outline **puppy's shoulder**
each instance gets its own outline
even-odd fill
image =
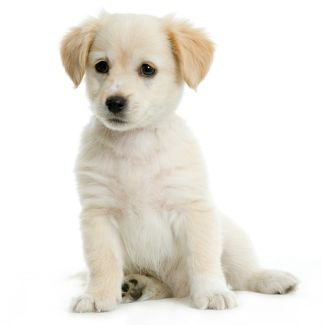
[[[81,139],[80,143],[78,159],[76,160],[91,160],[96,158],[101,153],[109,151],[109,130],[102,125],[95,117],[92,117],[88,123],[84,128],[81,135]]]

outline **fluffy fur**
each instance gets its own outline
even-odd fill
[[[85,73],[93,117],[83,133],[76,169],[82,207],[81,222],[85,258],[89,269],[89,278],[85,293],[75,301],[73,309],[77,312],[110,311],[123,300],[127,301],[190,296],[195,306],[199,308],[222,309],[236,307],[236,299],[233,290],[249,290],[267,293],[285,293],[295,288],[297,281],[292,275],[278,271],[264,270],[259,266],[249,240],[242,230],[215,209],[209,195],[205,167],[197,144],[183,120],[174,114],[183,90],[184,81],[192,88],[196,88],[206,74],[212,61],[213,45],[204,32],[183,21],[139,15],[117,15],[103,14],[98,18],[94,18],[71,30],[63,40],[61,50],[63,65],[77,87]],[[106,98],[114,95],[125,96],[129,104],[123,115],[123,123],[117,123],[106,107]],[[156,68],[157,74],[151,78],[145,78],[138,73],[140,65],[148,62]],[[103,74],[96,71],[94,67],[99,60],[108,60],[110,68],[109,73]]]

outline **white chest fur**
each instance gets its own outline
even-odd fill
[[[205,173],[199,151],[182,120],[172,117],[172,123],[160,124],[158,129],[139,130],[124,134],[114,134],[94,120],[85,130],[77,167],[77,171],[82,207],[89,205],[106,208],[119,232],[122,245],[125,265],[128,270],[158,273],[162,278],[161,269],[165,276],[181,264],[185,254],[184,249],[185,243],[182,206],[200,198],[206,195]]]

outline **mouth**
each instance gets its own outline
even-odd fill
[[[108,120],[110,121],[108,122],[112,122],[114,124],[124,124],[128,123],[124,120],[117,118],[112,118]]]

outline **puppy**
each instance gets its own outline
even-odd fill
[[[122,301],[128,301],[190,296],[194,306],[203,309],[223,309],[236,307],[237,301],[232,290],[247,290],[271,294],[284,294],[294,289],[298,281],[289,273],[264,269],[259,266],[249,240],[242,230],[216,210],[211,202],[204,164],[195,140],[184,122],[175,112],[182,94],[184,83],[195,90],[205,76],[212,61],[214,46],[202,30],[193,27],[184,21],[140,15],[106,14],[93,18],[72,29],[64,38],[61,45],[61,55],[64,67],[76,88],[86,74],[87,89],[93,115],[83,134],[76,169],[80,198],[82,207],[81,222],[85,258],[89,269],[89,277],[85,293],[77,299],[73,307],[75,312],[101,312],[113,310]]]

